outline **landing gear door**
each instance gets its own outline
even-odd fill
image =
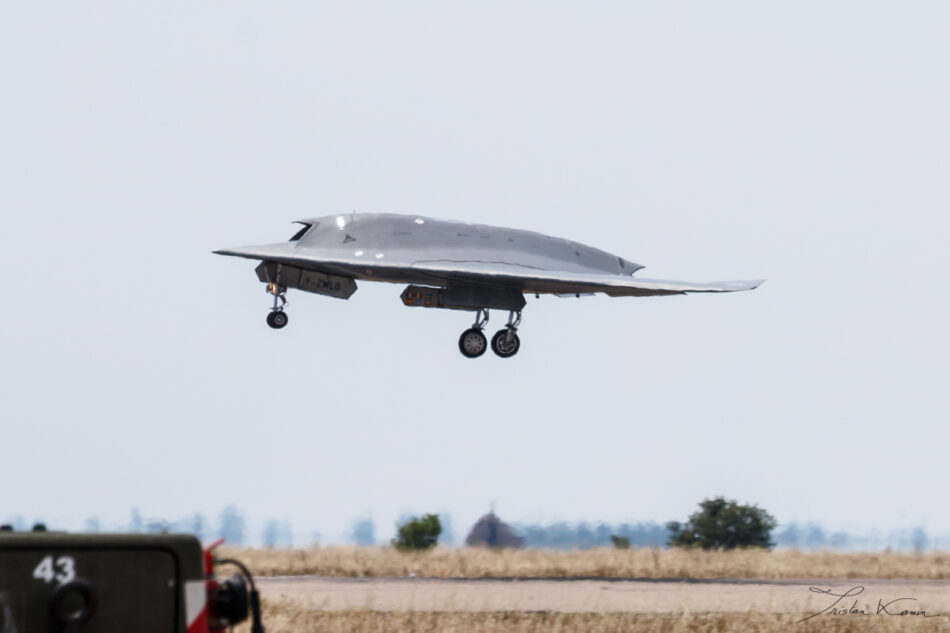
[[[272,262],[262,262],[254,269],[259,280],[266,283],[275,283],[282,286],[347,300],[357,289],[356,281],[352,278],[301,269],[293,266],[279,264]]]

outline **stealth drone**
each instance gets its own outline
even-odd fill
[[[571,296],[603,293],[611,297],[669,295],[697,292],[727,292],[753,290],[762,280],[698,283],[644,279],[633,276],[642,266],[590,246],[529,231],[395,214],[345,214],[296,221],[303,226],[285,243],[222,249],[214,253],[261,261],[255,272],[274,300],[266,321],[271,328],[282,329],[288,322],[285,293],[290,288],[346,299],[357,290],[355,279],[407,284],[400,297],[406,306],[474,311],[476,322],[459,337],[460,352],[471,359],[482,355],[490,345],[483,333],[491,310],[508,311],[507,324],[492,337],[490,346],[503,359],[515,355],[521,346],[518,334],[525,294]]]

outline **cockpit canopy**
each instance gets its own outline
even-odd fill
[[[309,231],[319,225],[319,222],[310,222],[296,221],[295,224],[299,224],[303,225],[301,229],[296,232],[288,241],[293,242],[298,241]]]

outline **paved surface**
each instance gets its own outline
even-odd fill
[[[875,614],[880,602],[894,613],[904,609],[924,609],[929,614],[950,615],[950,581],[857,579],[706,580],[511,580],[463,579],[366,578],[360,579],[295,576],[256,579],[263,598],[271,600],[288,600],[322,610],[367,609],[386,611],[522,611],[665,613],[676,612],[762,612],[813,613],[832,606],[839,597],[810,590],[812,586],[839,594],[850,592],[852,596],[839,600],[837,608],[850,608],[857,601],[856,607]],[[914,598],[892,602],[900,598]]]

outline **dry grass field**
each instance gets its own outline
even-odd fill
[[[511,612],[475,613],[453,612],[385,612],[366,610],[328,612],[309,609],[290,603],[266,603],[265,608],[265,625],[268,633],[585,633],[777,633],[791,631],[805,633],[855,633],[869,631],[885,633],[933,633],[950,630],[950,617],[914,618],[878,616],[816,618],[803,623],[796,623],[797,616],[786,614],[766,614],[758,613],[736,614],[700,613],[690,614],[639,614],[629,613],[607,614],[533,613]],[[237,629],[240,633],[249,633],[249,626],[245,624]]]
[[[833,552],[765,551],[758,550],[717,552],[652,549],[570,551],[453,549],[440,548],[420,553],[400,553],[390,548],[327,547],[289,550],[263,549],[223,550],[221,554],[242,559],[256,575],[272,577],[261,582],[265,597],[265,623],[268,633],[614,633],[716,633],[749,632],[854,633],[866,631],[926,633],[950,630],[941,580],[950,579],[950,553],[904,554],[891,552],[846,554]],[[868,580],[868,602],[873,605],[878,594],[888,597],[916,596],[933,617],[875,615],[823,614],[801,623],[801,618],[827,605],[821,596],[806,603],[808,585],[786,579],[894,579],[894,583]],[[598,595],[576,610],[577,592],[595,581],[557,582],[537,580],[526,582],[420,580],[425,579],[604,579]],[[608,593],[627,591],[620,579],[689,579],[693,582],[650,582],[623,597],[617,609]],[[532,600],[516,598],[515,593],[537,589],[558,608],[531,611]],[[469,583],[475,591],[499,591],[503,599],[478,598],[470,611]],[[391,585],[409,597],[389,605],[382,592]],[[770,579],[771,587],[746,580],[695,584],[698,579]],[[368,597],[347,604],[343,593],[362,590]],[[437,583],[453,583],[441,604],[431,595],[443,590]],[[710,586],[720,598],[707,599]],[[275,576],[320,576],[316,578],[279,578]],[[249,633],[246,623],[236,630]],[[655,592],[641,597],[639,591]]]
[[[257,576],[310,575],[337,577],[368,577],[379,576],[453,578],[753,578],[771,579],[792,578],[887,578],[950,579],[950,552],[918,554],[887,552],[868,553],[806,552],[791,550],[754,550],[712,551],[649,548],[622,550],[606,548],[581,551],[460,549],[438,548],[425,552],[401,553],[391,548],[334,546],[305,549],[222,549],[221,553],[244,561]]]

